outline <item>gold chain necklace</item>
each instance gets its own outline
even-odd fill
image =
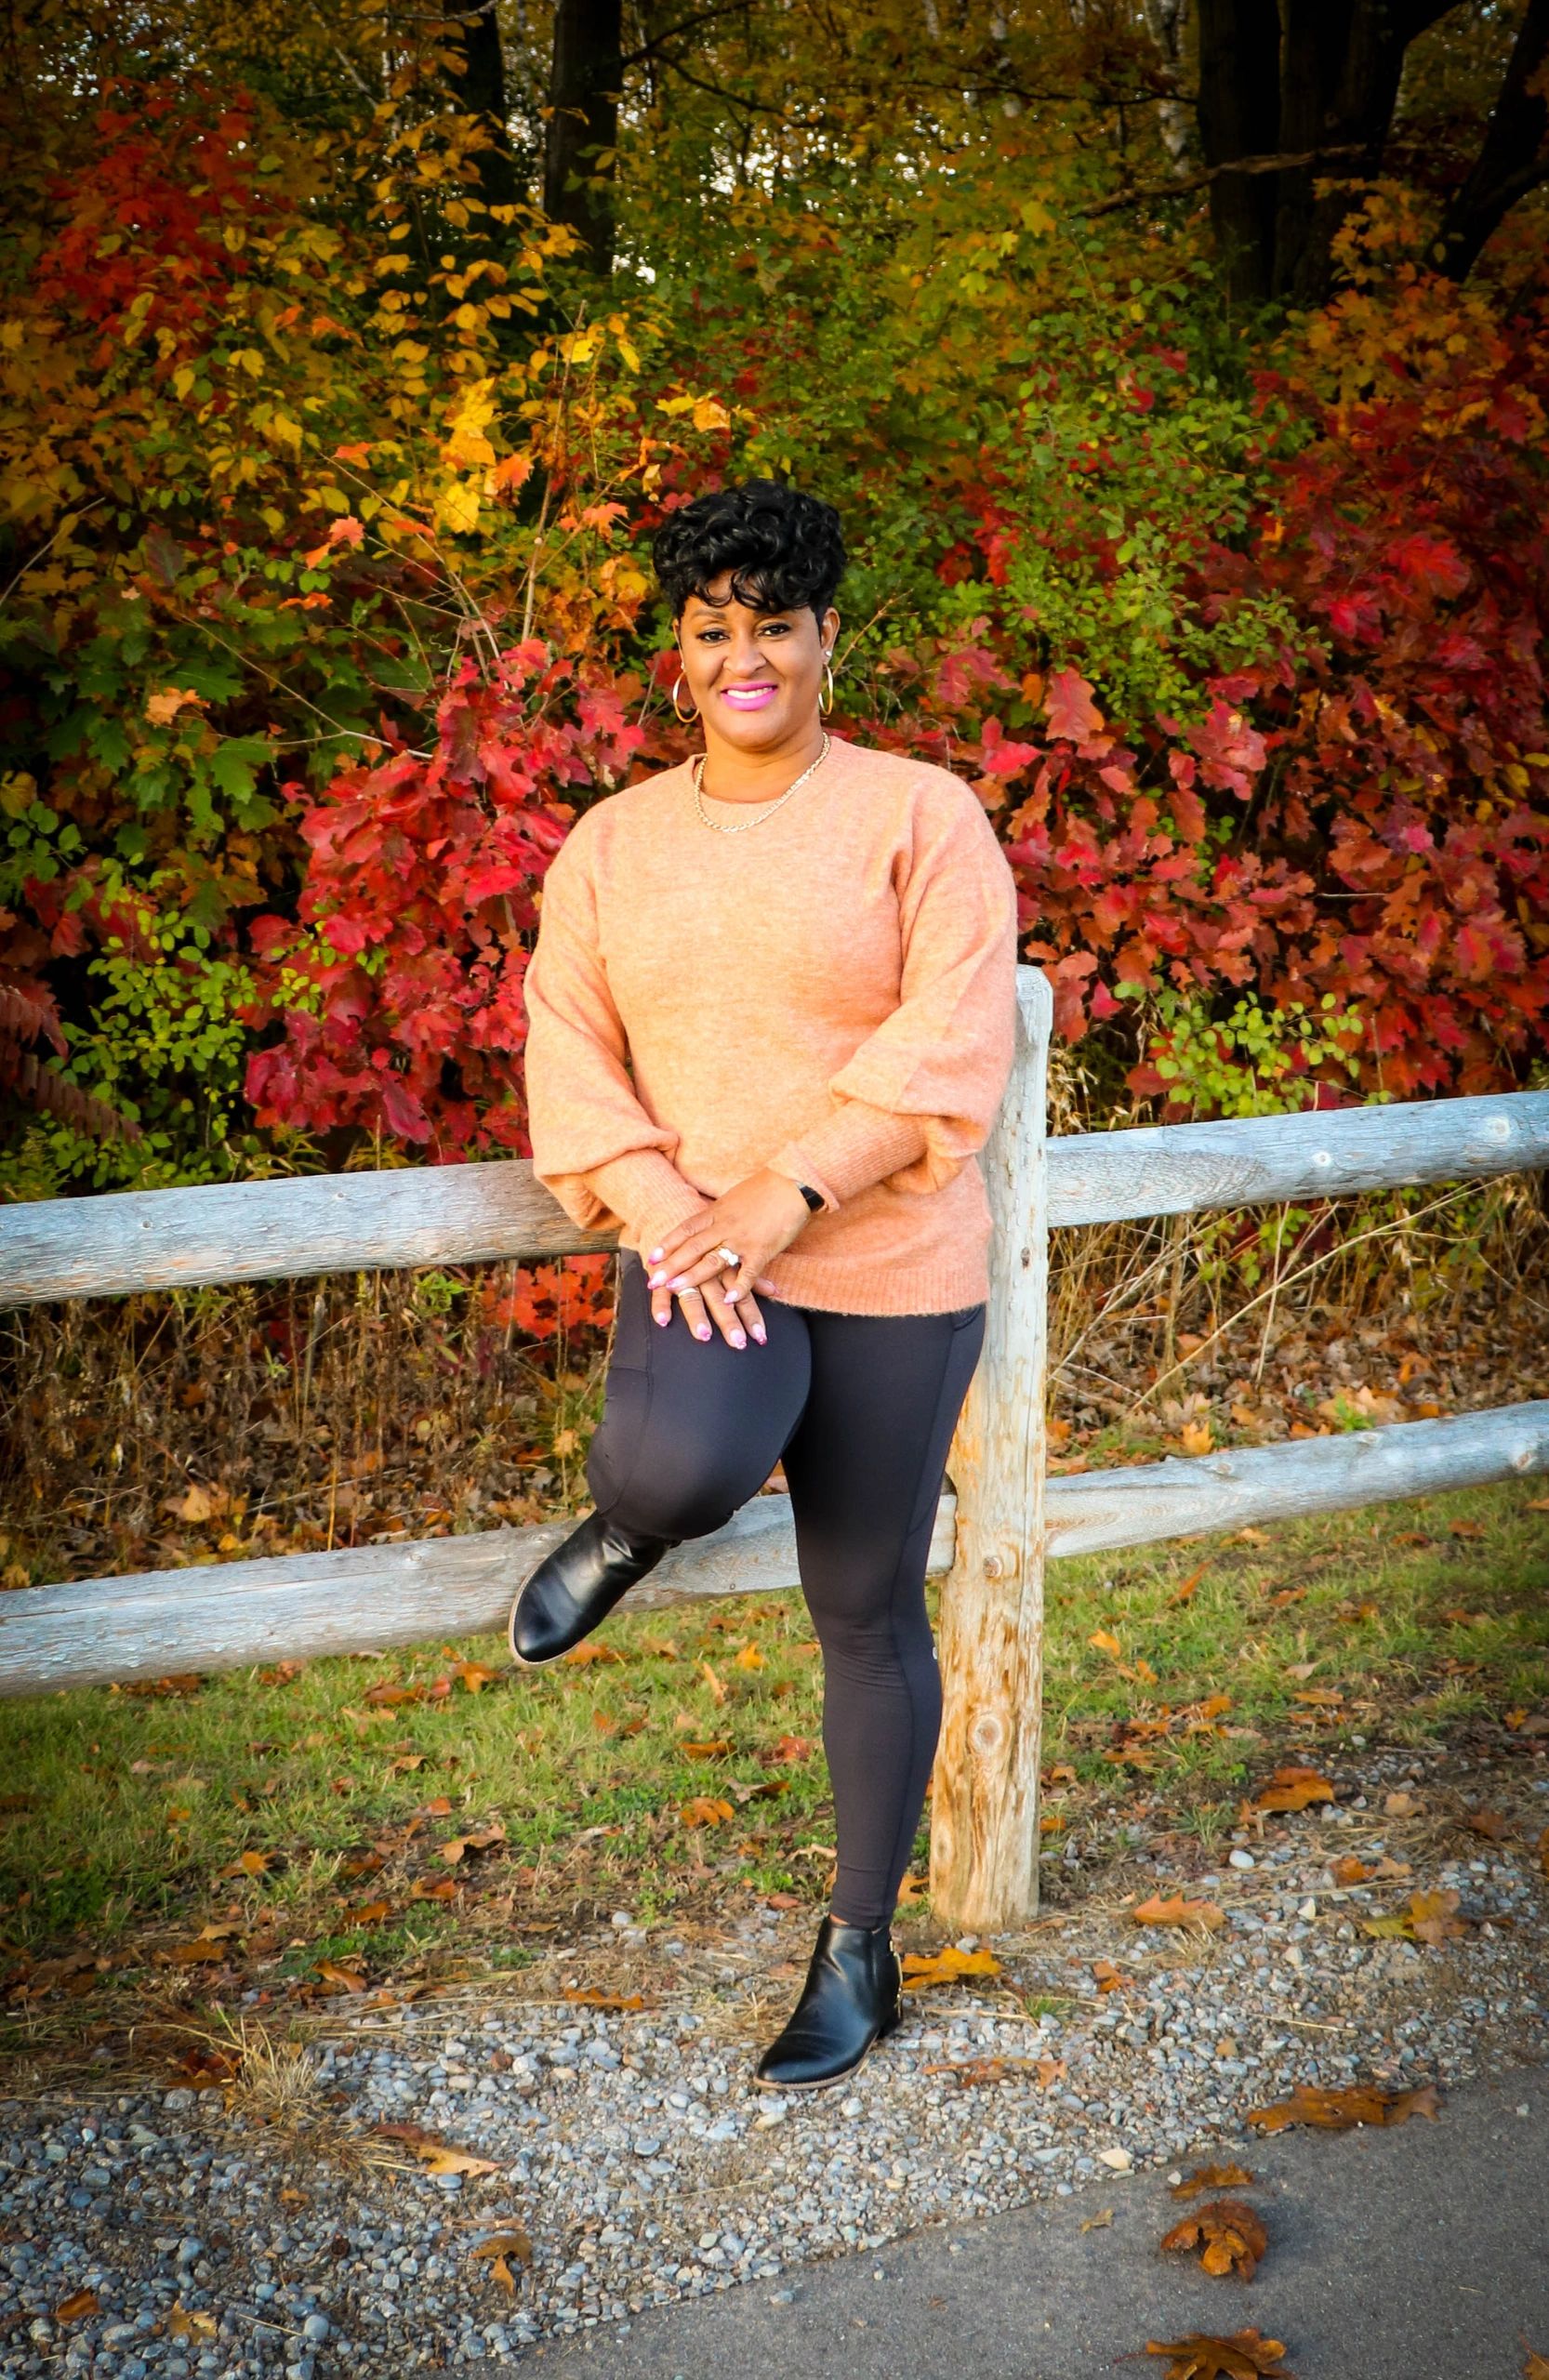
[[[821,763],[829,750],[831,739],[824,730],[821,749],[817,757],[779,799],[758,817],[739,825],[725,825],[709,818],[704,808],[702,795],[702,780],[706,755],[695,756],[692,774],[695,802],[701,821],[716,831],[734,834],[747,831],[771,815],[787,801]]]

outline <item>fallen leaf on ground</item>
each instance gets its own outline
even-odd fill
[[[761,1669],[765,1666],[765,1657],[756,1644],[749,1642],[734,1656],[734,1665],[746,1670],[754,1671]]]
[[[1411,1817],[1419,1812],[1420,1805],[1414,1796],[1406,1792],[1397,1790],[1388,1792],[1384,1799],[1384,1807],[1385,1814],[1392,1817]]]
[[[421,1701],[425,1699],[425,1688],[420,1686],[406,1686],[391,1681],[379,1681],[367,1688],[362,1698],[366,1704],[378,1709],[391,1709]]]
[[[1297,2084],[1290,2098],[1250,2112],[1246,2120],[1264,2132],[1278,2132],[1297,2123],[1342,2132],[1361,2125],[1395,2125],[1420,2114],[1436,2121],[1440,2109],[1437,2086],[1429,2084],[1403,2091],[1370,2085],[1356,2085],[1336,2089]]]
[[[1174,2358],[1164,2380],[1295,2380],[1282,2360],[1286,2351],[1283,2342],[1263,2337],[1254,2328],[1224,2337],[1198,2334],[1172,2343],[1147,2342],[1146,2353]]]
[[[452,1673],[469,1692],[477,1694],[487,1685],[496,1682],[500,1673],[494,1669],[473,1660],[459,1659],[453,1662]]]
[[[391,1904],[385,1899],[377,1899],[362,1905],[350,1912],[351,1923],[356,1925],[370,1926],[383,1922],[391,1915]]]
[[[448,1878],[438,1880],[417,1879],[410,1885],[410,1899],[449,1902],[455,1898],[458,1889],[456,1878]]]
[[[698,1741],[684,1741],[678,1748],[682,1756],[691,1759],[706,1759],[729,1755],[733,1750],[730,1739],[719,1738]]]
[[[1180,1585],[1168,1599],[1169,1606],[1185,1606],[1192,1598],[1207,1572],[1208,1565],[1202,1564],[1196,1568]],[[1263,1542],[1262,1533],[1255,1533]]]
[[[1174,2198],[1185,2199],[1205,2190],[1223,2189],[1251,2186],[1256,2178],[1252,2173],[1238,2164],[1198,2168],[1171,2188],[1171,2193]]]
[[[517,2284],[510,2268],[510,2259],[514,2256],[524,2268],[532,2264],[534,2252],[530,2237],[524,2229],[518,2228],[498,2233],[471,2251],[473,2258],[490,2261],[492,2276],[498,2284],[514,2297]]]
[[[699,1665],[700,1674],[709,1688],[713,1699],[718,1707],[724,1704],[729,1690],[725,1683],[714,1670],[708,1660],[701,1660]]]
[[[179,2060],[175,2069],[185,2087],[199,2090],[219,2086],[232,2080],[237,2071],[239,2060],[233,2052],[210,2044],[196,2044]]]
[[[1251,2280],[1267,2247],[1267,2237],[1256,2212],[1240,2200],[1222,2199],[1208,2202],[1179,2222],[1159,2242],[1163,2251],[1198,2251],[1203,2270],[1218,2278],[1235,2271],[1242,2280]]]
[[[1336,1798],[1335,1789],[1331,1780],[1316,1769],[1297,1765],[1278,1767],[1270,1779],[1253,1798],[1252,1807],[1270,1812],[1295,1812],[1317,1803],[1333,1803]]]
[[[904,1990],[917,1990],[957,1982],[973,1977],[999,1975],[1002,1971],[999,1960],[990,1951],[980,1950],[966,1953],[950,1946],[934,1954],[907,1953],[902,1960]]]
[[[1195,1925],[1212,1931],[1225,1924],[1224,1911],[1211,1901],[1188,1901],[1179,1894],[1164,1899],[1160,1895],[1154,1895],[1127,1912],[1131,1921],[1138,1924],[1188,1926]]]
[[[1092,1962],[1092,1973],[1100,1994],[1117,1990],[1135,1989],[1133,1979],[1123,1976],[1112,1963],[1105,1958]]]
[[[617,2011],[640,2011],[645,2004],[642,1996],[612,1994],[597,1989],[572,1986],[563,1988],[561,1996],[567,2002]]]
[[[1354,1855],[1344,1855],[1332,1860],[1330,1865],[1330,1873],[1336,1885],[1346,1887],[1367,1882],[1376,1871]]]
[[[812,1739],[785,1733],[773,1747],[766,1747],[755,1755],[761,1765],[781,1765],[800,1763],[810,1755],[814,1748]]]
[[[218,2334],[218,2320],[211,2312],[184,2309],[179,2301],[166,2316],[169,2334],[178,2338],[205,2341],[213,2340]]]
[[[1049,2090],[1066,2069],[1065,2058],[941,2058],[924,2069],[929,2075],[949,2075],[965,2090],[974,2090],[982,2082],[1015,2082],[1021,2075],[1037,2074],[1039,2090]]]
[[[1093,2229],[1101,2228],[1111,2228],[1113,2223],[1113,2209],[1105,2207],[1090,2217],[1082,2219],[1079,2228],[1083,2234]]]
[[[317,1962],[316,1971],[324,1980],[351,1993],[364,1992],[367,1988],[366,1978],[358,1969],[329,1959]]]
[[[560,1658],[566,1664],[579,1666],[590,1663],[621,1662],[625,1657],[620,1651],[611,1646],[601,1644],[593,1640],[587,1640],[570,1649]]]
[[[53,2308],[53,2320],[67,2325],[99,2312],[100,2308],[99,2299],[95,2290],[88,2287],[78,2290]]]
[[[699,1795],[680,1805],[679,1816],[681,1823],[691,1828],[722,1823],[735,1816],[733,1805],[728,1800]]]
[[[430,2174],[444,2175],[459,2175],[470,2176],[500,2171],[498,2162],[476,2157],[445,2143],[419,2126],[410,2123],[381,2122],[371,2127],[375,2135],[398,2142],[427,2166]]]
[[[507,1840],[504,1824],[496,1819],[480,1830],[441,1844],[439,1857],[449,1865],[458,1864],[470,1853],[481,1853],[498,1846]]]
[[[1363,1929],[1375,1937],[1395,1937],[1436,1945],[1446,1939],[1467,1938],[1471,1922],[1458,1914],[1461,1896],[1454,1890],[1412,1894],[1409,1909],[1386,1917],[1362,1920]]]
[[[379,1871],[385,1863],[383,1856],[376,1851],[346,1857],[340,1863],[339,1874],[344,1880],[355,1880]]]
[[[1465,1829],[1492,1842],[1500,1842],[1509,1839],[1515,1831],[1510,1821],[1495,1811],[1484,1810],[1468,1813],[1462,1821]]]
[[[897,1898],[897,1905],[902,1908],[917,1904],[928,1897],[928,1879],[908,1871],[901,1880]]]
[[[1523,2368],[1522,2380],[1549,2380],[1549,2359],[1529,2348],[1527,2360]]]

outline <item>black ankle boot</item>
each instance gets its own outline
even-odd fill
[[[536,1567],[513,1603],[507,1630],[511,1655],[520,1666],[534,1667],[554,1660],[588,1635],[640,1578],[652,1569],[681,1539],[632,1531],[593,1512]]]
[[[841,1923],[829,1914],[820,1928],[802,1993],[788,2024],[759,2061],[755,2072],[759,2083],[782,2090],[817,2088],[842,2079],[858,2067],[875,2042],[896,2029],[901,2017],[902,1966],[892,1946],[888,1922],[870,1928]]]

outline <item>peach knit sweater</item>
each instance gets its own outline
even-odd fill
[[[748,1174],[766,1166],[822,1191],[826,1205],[764,1269],[785,1302],[858,1315],[949,1312],[986,1298],[990,1215],[978,1159],[1008,1083],[1014,1051],[1017,901],[1012,868],[973,788],[944,768],[832,737],[827,756],[783,808],[735,835],[714,833],[696,814],[688,761],[605,797],[578,816],[543,879],[538,938],[525,973],[525,1075],[534,1172],[582,1229],[610,1233],[641,1254]],[[708,814],[730,824],[761,809],[706,799]]]

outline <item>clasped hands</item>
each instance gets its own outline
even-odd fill
[[[761,1168],[666,1234],[658,1245],[643,1250],[654,1320],[664,1327],[670,1319],[674,1293],[696,1339],[709,1340],[713,1324],[733,1347],[746,1347],[748,1330],[762,1344],[767,1337],[754,1290],[774,1289],[761,1268],[795,1239],[813,1213],[794,1179]],[[728,1268],[716,1252],[723,1244],[738,1250],[741,1264]]]

